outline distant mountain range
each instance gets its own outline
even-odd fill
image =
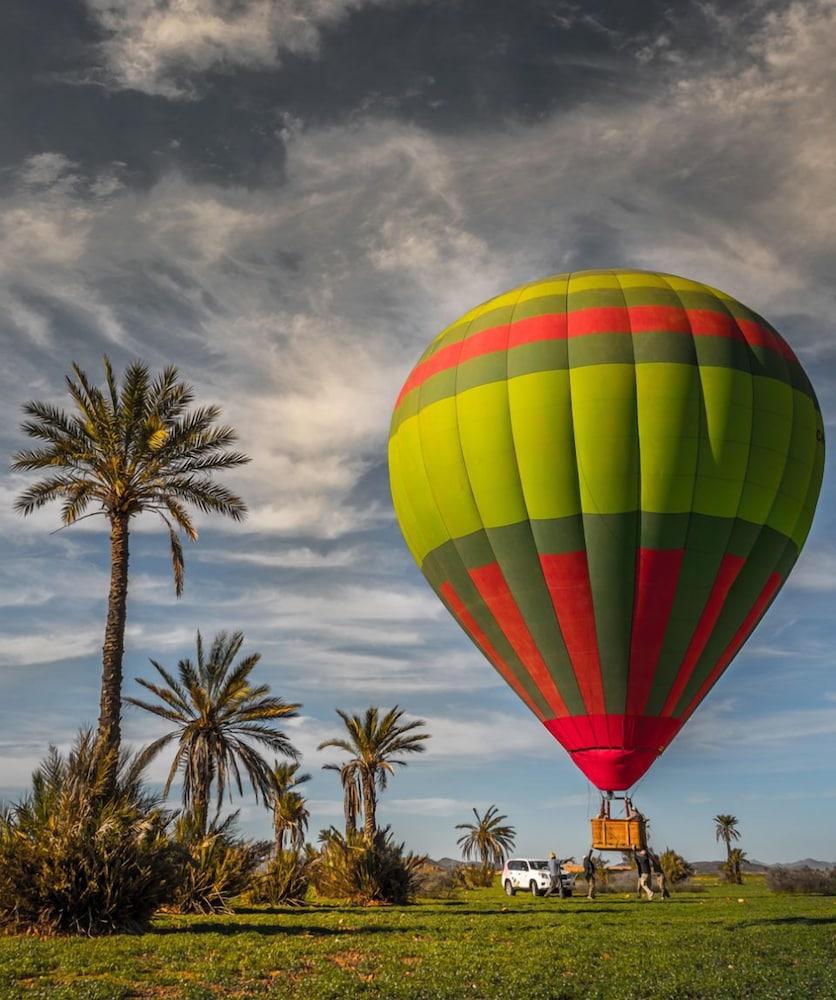
[[[795,869],[808,868],[826,870],[836,868],[836,862],[823,861],[810,858],[806,858],[796,861],[770,865],[758,861],[754,859],[745,861],[743,865],[743,870],[752,873],[761,873],[772,867],[782,867],[788,869]],[[699,861],[691,863],[697,873],[710,874],[720,870],[723,864],[722,860],[715,861]],[[430,860],[430,864],[442,869],[451,870],[465,863],[460,860],[444,857],[438,860]],[[620,860],[620,856],[613,854],[613,863],[617,864]]]
[[[769,867],[780,867],[788,869],[795,869],[808,868],[826,870],[836,867],[836,862],[823,861],[810,858],[806,858],[797,861],[789,862],[782,862],[771,865],[753,859],[743,862],[743,870],[753,873],[766,871]],[[717,861],[706,861],[690,862],[698,873],[712,873],[720,869],[724,863],[721,859]]]

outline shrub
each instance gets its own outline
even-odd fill
[[[782,893],[815,894],[836,895],[836,867],[829,870],[815,869],[807,866],[797,869],[790,869],[778,866],[768,868],[765,874],[765,883],[773,892]]]
[[[667,883],[670,888],[684,882],[695,874],[695,869],[681,855],[667,846],[665,850],[658,858]]]
[[[451,869],[443,869],[426,866],[419,873],[417,895],[422,897],[436,899],[450,899],[456,896],[457,892],[461,885],[457,870]]]
[[[254,876],[247,896],[252,903],[265,903],[275,906],[304,906],[310,881],[309,872],[311,859],[309,854],[286,850],[276,852]]]
[[[311,865],[311,880],[318,893],[323,896],[344,899],[356,904],[365,905],[380,903],[404,904],[413,901],[419,890],[420,872],[427,861],[427,857],[405,852],[404,845],[395,842],[388,827],[378,830],[370,842],[360,831],[344,837],[336,828],[332,827],[320,834],[321,849]]]
[[[455,869],[456,875],[460,885],[466,889],[473,889],[490,887],[493,883],[495,875],[494,869],[489,865],[477,865],[461,865]]]
[[[596,885],[596,892],[607,892],[609,888],[609,884],[611,875],[606,858],[601,853],[591,858],[595,867]]]
[[[727,883],[734,884],[743,884],[741,868],[747,859],[746,852],[739,848],[734,848],[730,850],[727,860],[722,864],[721,871],[724,879]]]
[[[231,900],[240,895],[251,886],[255,874],[271,849],[270,842],[250,842],[238,836],[235,831],[237,811],[222,821],[213,821],[205,835],[198,834],[192,817],[184,815],[178,819],[175,829],[175,838],[187,855],[187,862],[183,876],[175,894],[172,908],[182,913],[208,913],[229,912]]]
[[[615,871],[610,870],[606,886],[603,891],[617,894],[630,893],[635,893],[637,888],[637,876],[635,872]]]
[[[33,775],[32,793],[0,814],[0,927],[15,932],[33,932],[44,935],[63,933],[93,935],[145,931],[156,909],[172,900],[184,866],[183,852],[168,836],[171,814],[161,809],[158,800],[144,790],[137,759],[119,754],[114,771],[115,750],[98,754],[90,731],[81,731],[66,759],[53,746]]]

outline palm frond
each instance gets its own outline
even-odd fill
[[[216,634],[207,651],[201,634],[197,634],[197,666],[185,657],[178,662],[176,677],[154,660],[153,665],[165,683],[161,685],[139,678],[138,683],[157,697],[157,703],[128,698],[129,703],[173,723],[173,727],[163,739],[178,746],[169,774],[167,789],[178,771],[183,773],[183,802],[186,809],[212,798],[220,805],[233,790],[242,793],[245,777],[259,800],[272,803],[276,787],[273,769],[257,747],[263,747],[294,762],[299,756],[289,737],[275,726],[274,719],[292,717],[300,706],[270,695],[266,684],[249,688],[245,681],[260,659],[259,654],[250,654],[235,662],[245,639],[242,632]],[[300,776],[299,783],[308,777]]]

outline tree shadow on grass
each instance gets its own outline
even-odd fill
[[[318,906],[314,908],[259,908],[243,907],[236,909],[235,914],[217,918],[217,922],[192,918],[185,922],[167,926],[153,925],[148,933],[163,936],[179,934],[219,934],[225,936],[253,933],[265,936],[285,935],[290,936],[328,937],[356,934],[361,935],[414,933],[426,929],[424,923],[363,924],[337,927],[295,922],[294,918],[310,919],[318,914],[328,915],[343,914],[355,917],[377,918],[402,914],[413,917],[430,919],[434,916],[447,916],[416,908],[377,908]],[[452,918],[464,917],[497,918],[527,918],[553,917],[559,920],[590,915],[625,914],[622,907],[603,906],[555,909],[537,908],[496,910],[465,908],[459,906],[448,915]],[[248,917],[275,918],[275,922],[253,922]]]
[[[774,925],[792,925],[803,926],[836,925],[836,917],[816,917],[791,916],[787,917],[765,918],[746,921],[734,925],[733,929],[751,926]]]
[[[171,927],[153,926],[148,933],[163,936],[178,934],[217,934],[225,936],[248,934],[257,934],[263,936],[289,936],[330,937],[350,935],[366,935],[402,933],[405,928],[395,927],[370,926],[350,927],[325,927],[313,925],[297,925],[280,922],[268,924],[259,924],[236,921],[234,919],[228,922],[208,923],[192,923]]]

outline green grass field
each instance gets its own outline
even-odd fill
[[[240,910],[233,917],[160,917],[149,934],[96,940],[0,938],[0,996],[73,1000],[123,998],[283,997],[319,1000],[326,998],[583,998],[795,998],[813,1000],[836,998],[836,900],[824,897],[781,897],[770,894],[756,877],[742,887],[709,886],[704,892],[679,894],[664,903],[606,894],[593,903],[577,897],[564,901],[519,895],[507,900],[497,888],[467,892],[451,901],[427,901],[408,907],[361,909],[322,904],[299,910]]]

